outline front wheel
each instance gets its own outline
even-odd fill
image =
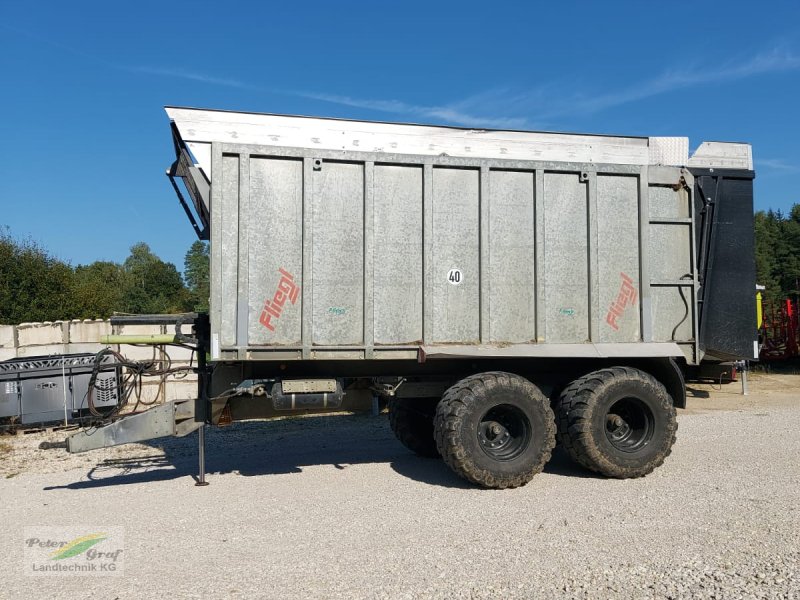
[[[648,373],[629,367],[614,367],[596,371],[574,381],[562,393],[557,403],[558,440],[573,460],[590,470],[615,478],[634,478],[646,475],[662,464],[671,451],[677,429],[676,412],[671,398],[664,386]]]
[[[488,372],[467,377],[447,390],[438,406],[434,422],[434,433],[438,450],[445,462],[459,475],[471,482],[489,488],[510,488],[522,486],[543,469],[555,444],[555,429],[554,416],[547,399],[538,387],[520,376],[502,372]]]

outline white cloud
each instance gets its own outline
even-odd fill
[[[578,112],[589,114],[663,94],[712,83],[724,83],[764,74],[800,69],[800,57],[785,50],[776,48],[769,52],[758,54],[750,58],[736,62],[730,62],[717,66],[709,64],[702,66],[689,66],[679,69],[670,70],[653,79],[643,81],[618,91],[590,96],[574,95],[563,104],[560,110],[551,113],[552,116]]]
[[[527,121],[524,117],[518,117],[503,118],[483,117],[477,114],[465,111],[466,102],[447,105],[433,106],[416,105],[397,100],[385,100],[363,99],[337,95],[298,91],[288,93],[307,98],[342,105],[389,113],[407,115],[414,117],[431,118],[448,123],[474,127],[507,128],[524,127]]]
[[[791,172],[800,172],[800,164],[788,162],[782,159],[758,159],[756,162],[757,166],[778,171]]]
[[[129,71],[184,79],[208,84],[301,97],[324,102],[402,116],[412,119],[429,120],[469,127],[510,128],[532,128],[534,123],[541,128],[544,124],[575,115],[585,116],[667,93],[710,84],[732,82],[755,76],[800,69],[800,56],[784,48],[777,47],[747,58],[717,64],[697,64],[669,70],[654,78],[644,80],[613,91],[591,91],[553,82],[547,83],[532,89],[494,88],[454,102],[433,105],[415,104],[396,99],[363,98],[311,91],[266,88],[235,79],[225,78],[179,69],[140,66],[124,68]]]
[[[567,116],[592,114],[659,95],[708,84],[731,82],[759,75],[800,69],[800,56],[780,47],[742,60],[726,62],[720,65],[687,66],[666,71],[658,77],[644,80],[616,91],[599,91],[593,93],[554,83],[548,83],[532,89],[516,91],[508,88],[492,89],[456,102],[435,106],[409,104],[399,100],[366,99],[308,92],[295,92],[301,96],[332,103],[421,118],[432,118],[459,125],[505,128],[530,127],[531,122],[542,124]],[[507,117],[483,116],[488,115],[508,115]]]
[[[127,70],[133,72],[190,80],[215,85],[245,89],[260,89],[255,86],[233,79],[221,78],[207,75],[200,73],[178,69],[165,68],[141,66],[135,67],[121,67]]]

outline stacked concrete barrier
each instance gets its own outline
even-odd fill
[[[166,326],[133,325],[112,327],[108,320],[73,320],[36,323],[23,323],[17,326],[0,325],[0,361],[22,358],[82,353],[95,353],[105,347],[110,347],[129,359],[142,361],[170,359],[173,367],[189,366],[192,359],[192,351],[187,348],[170,346],[162,347],[128,345],[124,344],[107,346],[99,343],[101,336],[110,334],[133,335],[144,335],[168,333]],[[168,376],[163,382],[157,378],[144,378],[141,397],[144,402],[160,401],[196,397],[196,374],[189,372]]]

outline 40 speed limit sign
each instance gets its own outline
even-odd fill
[[[447,277],[447,281],[452,285],[460,285],[463,281],[463,275],[461,270],[457,268],[453,268],[449,270]]]

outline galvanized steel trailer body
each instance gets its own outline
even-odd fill
[[[195,171],[181,173],[212,241],[211,356],[213,361],[414,360],[453,357],[507,358],[540,357],[588,358],[675,357],[696,365],[706,354],[698,333],[703,275],[697,268],[699,219],[693,170],[733,169],[752,180],[752,158],[749,144],[704,142],[690,158],[687,138],[651,138],[476,130],[176,108],[169,107],[177,156]]]

